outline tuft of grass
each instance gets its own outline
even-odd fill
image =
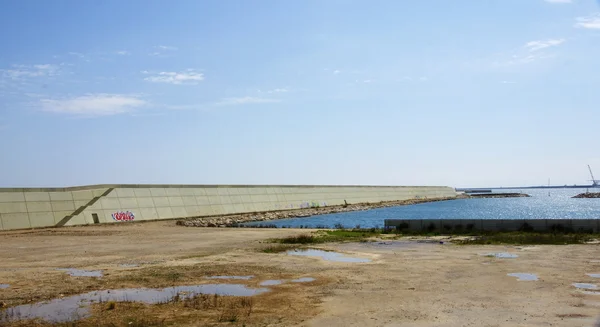
[[[105,310],[114,310],[116,307],[116,302],[114,301],[110,301],[106,303]]]
[[[262,249],[261,252],[266,253],[278,253],[285,252],[292,249],[297,248],[297,246],[295,246],[287,244],[280,244],[276,245],[272,245]]]
[[[306,234],[291,236],[285,238],[272,240],[273,242],[285,244],[314,244],[336,242],[361,242],[365,241],[369,238],[381,235],[382,230],[374,228],[372,229],[342,229],[319,231],[312,234]]]
[[[314,236],[310,234],[300,234],[302,235],[291,236],[284,238],[280,239],[278,243],[289,244],[306,244],[319,243],[319,240]]]
[[[554,245],[577,244],[582,244],[590,241],[594,239],[593,235],[587,234],[560,234],[542,233],[520,232],[499,232],[475,237],[471,239],[459,240],[453,241],[453,243],[465,245],[507,244],[522,245]]]

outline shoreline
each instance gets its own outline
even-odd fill
[[[475,196],[463,194],[459,194],[454,197],[426,198],[420,199],[411,199],[392,201],[385,201],[373,203],[361,203],[342,205],[285,210],[247,213],[213,216],[197,217],[178,219],[176,224],[180,226],[193,227],[253,227],[251,226],[238,226],[244,223],[269,221],[296,218],[306,218],[314,216],[339,213],[370,210],[374,209],[401,206],[443,201],[463,199],[498,198],[529,197],[527,194],[515,193],[494,193]]]
[[[393,201],[386,201],[374,203],[361,203],[342,205],[287,210],[247,213],[218,216],[212,216],[189,218],[179,220],[175,223],[180,226],[193,227],[243,227],[237,225],[243,223],[278,220],[282,219],[299,218],[338,213],[369,210],[381,208],[410,205],[433,202],[445,201],[470,198],[471,197],[461,195],[454,197],[429,198],[423,199],[412,199]]]

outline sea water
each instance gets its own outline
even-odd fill
[[[358,225],[362,228],[383,227],[384,219],[554,219],[573,219],[600,218],[600,199],[573,199],[572,196],[586,192],[586,189],[552,189],[492,190],[496,192],[512,192],[528,194],[532,197],[508,198],[484,198],[464,199],[425,203],[413,205],[383,208],[364,211],[358,211],[314,216],[305,218],[298,218],[248,223],[244,226],[271,225],[278,227],[290,227],[297,228],[301,226],[308,228],[323,227],[333,227],[339,224],[347,228],[352,228]],[[600,188],[588,190],[591,192],[600,192]]]

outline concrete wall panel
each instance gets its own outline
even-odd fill
[[[116,190],[115,188],[116,194],[119,198],[132,198],[136,197],[135,191],[134,189],[124,188],[117,188]]]
[[[102,198],[99,200],[101,208],[106,210],[108,209],[117,210],[121,208],[121,206],[118,198]]]
[[[71,193],[72,192],[49,192],[50,200],[53,201],[73,201],[73,197]]]
[[[26,213],[27,211],[27,207],[25,202],[7,202],[5,203],[0,203],[0,213]]]
[[[25,201],[25,197],[23,192],[0,192],[0,203],[17,202],[23,202]]]
[[[181,196],[170,196],[168,197],[169,205],[172,207],[177,207],[184,206],[183,200],[182,200]]]
[[[20,229],[25,229],[31,227],[28,215],[27,213],[1,213],[0,217],[2,220],[3,227],[5,230]]]
[[[151,188],[148,190],[150,190],[152,197],[166,197],[167,195],[167,194],[164,188]]]
[[[49,211],[45,211],[47,212],[30,212],[29,214],[29,218],[31,225],[32,228],[34,228],[50,226],[54,225],[54,216],[53,212]]]
[[[154,208],[155,206],[155,204],[152,197],[138,197],[137,199],[137,203],[140,208]]]
[[[180,189],[178,188],[166,188],[166,195],[170,197],[180,197],[181,195]]]
[[[31,213],[36,212],[52,212],[52,203],[49,201],[45,202],[26,202],[27,211]]]
[[[156,207],[167,207],[170,205],[168,197],[164,196],[166,197],[153,197],[152,199]]]
[[[24,192],[25,200],[25,201],[30,202],[49,202],[50,200],[50,196],[48,192],[26,192],[25,194]]]
[[[170,208],[172,209],[173,217],[171,218],[183,218],[188,216],[188,214],[184,206],[181,207],[174,207]]]
[[[68,216],[72,215],[73,211],[69,210],[67,211],[54,211],[53,213],[54,223],[47,226],[52,226],[56,224],[61,221],[61,220],[67,216]]]
[[[158,215],[160,219],[168,219],[173,218],[173,213],[170,207],[160,207],[156,208]]]
[[[152,193],[151,193],[150,189],[141,188],[139,189],[134,189],[134,194],[137,198],[146,197],[152,197]]]
[[[119,197],[119,201],[121,208],[134,207],[138,207],[138,203],[136,198],[124,197],[126,198]]]

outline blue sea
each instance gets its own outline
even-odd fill
[[[355,227],[359,224],[361,228],[383,227],[385,219],[553,219],[569,219],[600,218],[600,199],[573,199],[572,196],[586,192],[586,189],[531,189],[515,190],[501,189],[493,192],[506,192],[525,193],[531,196],[527,198],[499,198],[463,199],[377,209],[315,216],[303,218],[286,219],[264,222],[247,223],[243,225],[250,226],[271,224],[280,227],[304,228],[327,227],[332,227],[340,224],[348,228]],[[590,192],[598,192],[600,189],[589,189]]]

